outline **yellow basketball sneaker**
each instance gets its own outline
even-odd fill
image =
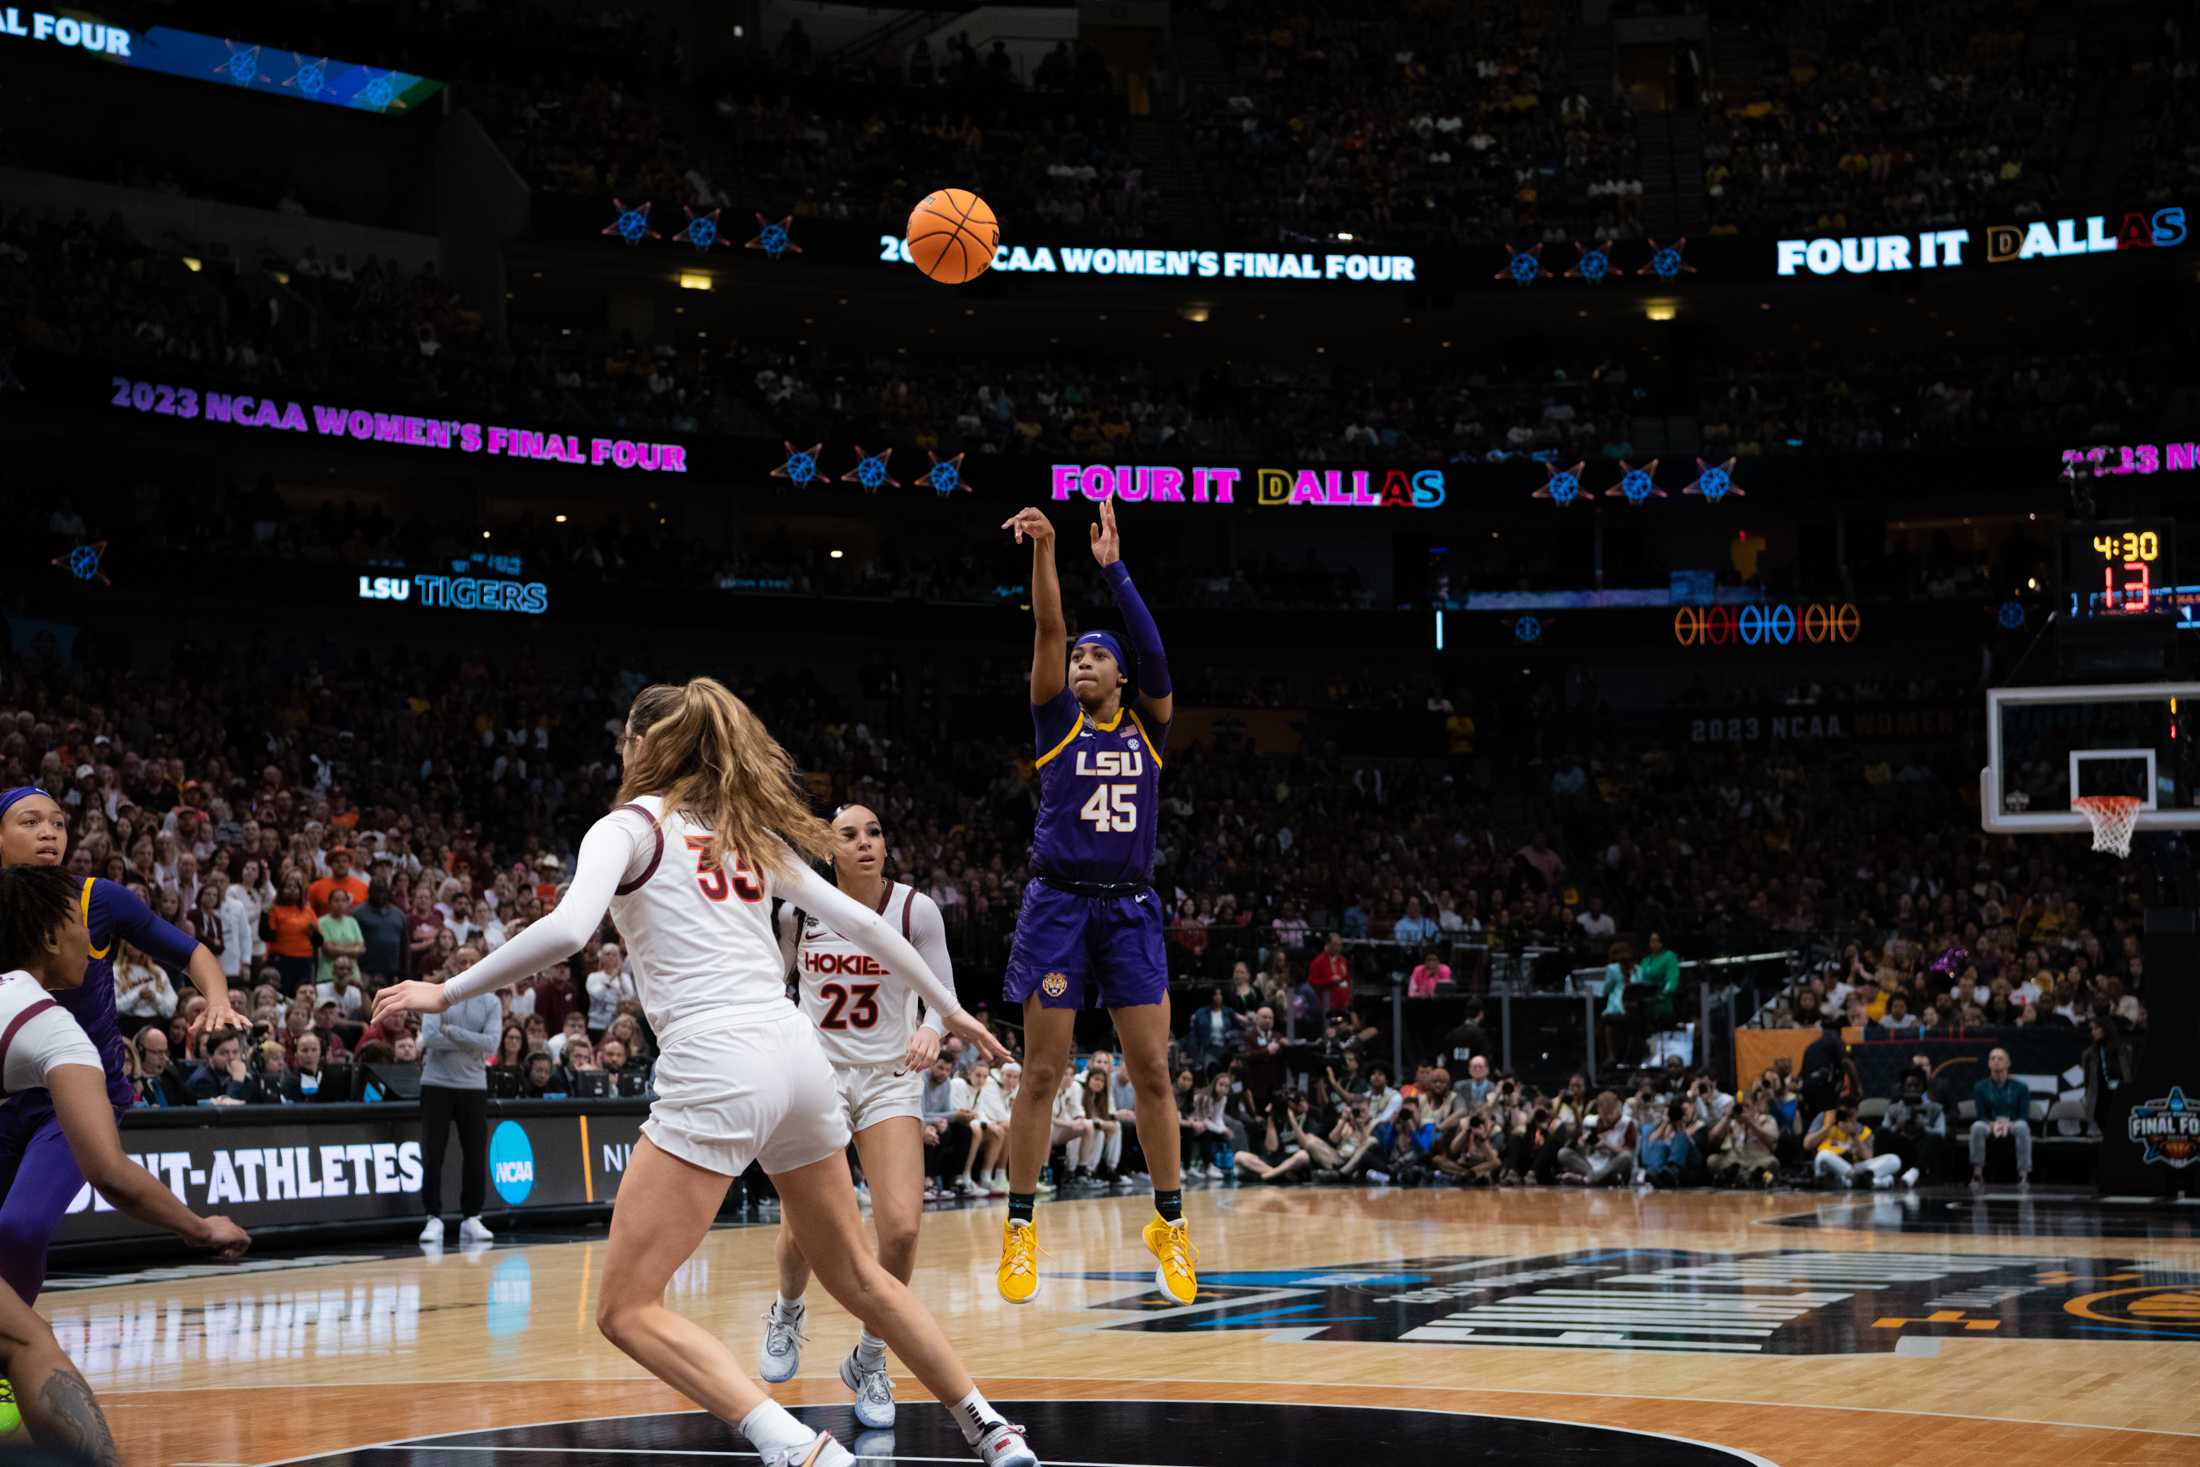
[[[1194,1302],[1197,1293],[1196,1264],[1199,1253],[1189,1237],[1188,1224],[1181,1220],[1171,1224],[1157,1214],[1143,1227],[1142,1240],[1159,1262],[1156,1272],[1157,1286],[1178,1304],[1188,1305]]]
[[[1038,1249],[1035,1225],[1030,1222],[1011,1220],[1004,1223],[1002,1256],[997,1272],[997,1282],[1000,1294],[1008,1303],[1021,1304],[1029,1302],[1038,1291],[1039,1277],[1036,1267]]]
[[[5,1443],[23,1430],[22,1419],[16,1401],[11,1381],[0,1377],[0,1443]]]

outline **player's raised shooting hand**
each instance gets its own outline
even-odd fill
[[[391,1015],[402,1012],[433,1013],[445,1012],[449,1006],[449,998],[442,983],[413,980],[387,986],[376,995],[372,1020],[378,1024]]]
[[[1028,537],[1038,544],[1051,550],[1055,535],[1054,527],[1044,514],[1035,507],[1026,507],[1002,524],[1001,528],[1012,530],[1017,544],[1022,544]]]
[[[1097,563],[1103,568],[1119,561],[1121,557],[1120,542],[1112,499],[1100,501],[1098,522],[1090,527],[1091,548]]]
[[[983,1056],[993,1063],[1004,1063],[1014,1058],[985,1025],[966,1009],[946,1018],[946,1025],[949,1032],[960,1037],[978,1049]]]

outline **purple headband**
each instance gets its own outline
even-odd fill
[[[53,797],[34,785],[15,785],[12,790],[0,794],[0,816],[4,816],[18,805],[35,794],[45,794],[49,801],[59,805],[59,801],[53,801]]]
[[[1133,674],[1133,667],[1126,658],[1121,643],[1115,635],[1102,629],[1080,634],[1071,645],[1097,644],[1109,652],[1126,676]]]
[[[35,785],[27,785],[14,788],[0,793],[0,817],[4,817],[7,811],[22,800],[32,796],[44,796],[51,799],[50,793]]]

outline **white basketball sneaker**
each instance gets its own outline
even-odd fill
[[[840,1380],[855,1393],[854,1414],[859,1424],[870,1430],[882,1430],[894,1425],[896,1409],[890,1380],[882,1360],[876,1368],[866,1368],[852,1351],[840,1364]]]
[[[973,1446],[973,1450],[988,1467],[1040,1467],[1039,1460],[1024,1440],[1023,1427],[1003,1422],[994,1422]]]
[[[418,1242],[427,1245],[442,1245],[445,1237],[445,1225],[441,1217],[435,1217],[428,1220],[419,1235]]]
[[[776,1298],[765,1316],[766,1329],[761,1348],[759,1374],[763,1381],[770,1384],[784,1383],[799,1371],[801,1345],[804,1341],[802,1326],[806,1316],[806,1307],[799,1305],[784,1311]]]
[[[493,1241],[495,1235],[486,1226],[478,1216],[467,1217],[462,1223],[459,1232],[461,1243],[481,1243]]]

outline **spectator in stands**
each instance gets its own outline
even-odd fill
[[[1003,1065],[997,1075],[991,1074],[984,1060],[975,1059],[966,1073],[977,1118],[983,1125],[983,1153],[976,1159],[986,1196],[1008,1196],[1008,1180],[1005,1168],[1015,1098],[1022,1083],[1022,1066],[1013,1060]],[[978,1136],[978,1127],[973,1125],[974,1141]]]
[[[565,1046],[564,1059],[561,1069],[561,1088],[570,1094],[576,1093],[576,1082],[581,1075],[600,1072],[593,1041],[584,1036],[572,1040]]]
[[[338,957],[350,959],[355,967],[365,948],[361,929],[353,914],[349,887],[338,885],[326,893],[323,913],[317,920],[318,937],[314,944],[318,957],[317,980],[325,998],[337,989],[332,965]],[[348,1011],[357,1013],[355,1004]]]
[[[1855,1106],[1843,1101],[1822,1114],[1804,1138],[1804,1147],[1814,1155],[1813,1175],[1841,1187],[1852,1187],[1858,1174],[1869,1176],[1875,1190],[1891,1188],[1898,1177],[1905,1185],[1914,1187],[1920,1175],[1914,1166],[1905,1173],[1901,1157],[1894,1152],[1876,1153],[1873,1130],[1858,1119]]]
[[[1438,930],[1436,922],[1423,914],[1421,899],[1417,896],[1409,896],[1406,902],[1404,912],[1393,925],[1392,939],[1402,947],[1413,949],[1423,948],[1436,940]]]
[[[587,1041],[589,1037],[587,1015],[579,1010],[571,1010],[565,1015],[562,1030],[546,1040],[545,1048],[555,1064],[565,1064],[567,1048],[573,1043]]]
[[[1219,1076],[1208,1084],[1191,1086],[1189,1108],[1182,1103],[1191,1071],[1179,1073],[1177,1084],[1183,1118],[1180,1122],[1186,1171],[1192,1175],[1203,1176],[1209,1180],[1220,1180],[1226,1175],[1218,1160],[1222,1153],[1229,1149],[1230,1127],[1225,1113],[1229,1089],[1228,1076]]]
[[[196,1103],[244,1103],[250,1075],[242,1053],[240,1035],[235,1031],[225,1031],[213,1039],[205,1054],[186,1080],[186,1091]]]
[[[263,922],[263,935],[286,992],[294,991],[299,981],[314,981],[318,975],[313,942],[318,936],[318,912],[306,902],[303,885],[297,875],[286,875],[280,883],[276,902],[267,909]]]
[[[617,1013],[620,1001],[639,997],[634,980],[627,969],[623,951],[618,944],[606,942],[599,950],[595,969],[588,975],[586,989],[588,998],[587,1029],[593,1035],[600,1035],[607,1030]]]
[[[1494,1093],[1494,1085],[1490,1076],[1487,1056],[1477,1055],[1467,1062],[1465,1079],[1457,1084],[1456,1091],[1462,1107],[1469,1112],[1482,1111],[1490,1102]]]
[[[1669,1025],[1676,1019],[1681,978],[1679,957],[1666,948],[1661,932],[1654,930],[1648,934],[1646,951],[1633,977],[1634,984],[1643,991],[1649,1025],[1653,1030]]]
[[[324,1093],[324,1050],[321,1036],[309,1027],[292,1045],[283,1089],[284,1097],[289,1103],[307,1103],[326,1100],[344,1100],[350,1097],[333,1089]]]
[[[2013,1138],[2019,1187],[2028,1189],[2034,1139],[2030,1123],[2031,1093],[2025,1083],[2010,1076],[2011,1060],[2007,1050],[1997,1047],[1988,1054],[1988,1075],[1975,1083],[1972,1095],[1977,1114],[1969,1133],[1969,1149],[1972,1171],[1971,1184],[1974,1191],[1984,1186],[1986,1150],[1990,1139]]]
[[[1593,1136],[1585,1136],[1589,1146],[1584,1152],[1578,1139],[1558,1151],[1556,1158],[1563,1181],[1588,1185],[1624,1185],[1630,1178],[1635,1164],[1639,1132],[1636,1120],[1624,1113],[1618,1094],[1606,1089],[1596,1097]]]
[[[1088,1065],[1086,1072],[1080,1077],[1079,1092],[1088,1127],[1076,1161],[1076,1179],[1084,1184],[1113,1185],[1119,1181],[1122,1135],[1120,1123],[1114,1118],[1112,1096],[1112,1077],[1107,1070],[1096,1065]]]
[[[138,1073],[136,1088],[144,1104],[162,1108],[190,1102],[183,1078],[171,1063],[168,1035],[159,1024],[149,1024],[137,1032],[134,1042]]]
[[[1943,1105],[1929,1093],[1927,1072],[1913,1068],[1903,1075],[1901,1095],[1891,1104],[1883,1119],[1883,1128],[1905,1156],[1912,1157],[1927,1180],[1945,1177],[1948,1163],[1946,1114]]]
[[[387,877],[377,875],[368,884],[368,896],[351,915],[361,934],[362,947],[358,967],[370,991],[375,991],[402,976],[402,961],[407,945],[407,921],[404,913],[393,901]]]
[[[524,1024],[508,1019],[502,1026],[496,1053],[491,1062],[492,1067],[524,1069],[527,1052]]]
[[[1235,1015],[1249,1023],[1263,1001],[1254,982],[1250,966],[1241,960],[1234,963],[1225,1002]]]
[[[1438,1048],[1437,1059],[1455,1075],[1467,1073],[1471,1059],[1476,1055],[1486,1055],[1490,1048],[1484,1023],[1486,1009],[1479,998],[1470,1000],[1463,1020],[1445,1035]]]
[[[1235,1047],[1234,1039],[1242,1023],[1241,1017],[1226,1006],[1226,993],[1219,987],[1210,990],[1208,1004],[1193,1014],[1185,1047],[1196,1071],[1202,1075],[1211,1073]]]
[[[1331,932],[1323,949],[1308,966],[1306,985],[1311,991],[1310,1008],[1313,1012],[1333,1014],[1349,1009],[1352,1002],[1351,963],[1344,953],[1344,938],[1342,932]]]
[[[1452,983],[1452,968],[1440,960],[1438,950],[1432,946],[1425,949],[1422,959],[1409,976],[1408,997],[1420,998],[1435,996],[1440,988],[1447,987]]]
[[[1592,894],[1589,898],[1587,908],[1575,919],[1582,936],[1592,942],[1609,943],[1617,934],[1617,923],[1604,909],[1601,895]]]
[[[1261,1055],[1272,1056],[1279,1055],[1284,1047],[1284,1036],[1276,1025],[1276,1017],[1273,1008],[1263,1005],[1254,1012],[1251,1023],[1240,1031],[1239,1037],[1243,1053],[1249,1056]]]
[[[317,916],[332,911],[331,898],[333,893],[342,891],[349,897],[347,912],[365,902],[370,894],[369,884],[353,873],[351,865],[352,850],[339,844],[327,852],[328,874],[312,882],[306,890],[307,899]]]
[[[1600,993],[1599,1034],[1604,1053],[1620,1063],[1631,1063],[1638,1049],[1636,1014],[1630,1012],[1629,986],[1633,951],[1626,942],[1614,942],[1609,949]]]
[[[138,1032],[149,1025],[156,1027],[176,1014],[178,995],[167,973],[140,950],[123,941],[120,946],[114,969],[117,1013],[126,1034]]]
[[[542,1098],[560,1093],[558,1071],[547,1053],[538,1050],[529,1053],[526,1060],[524,1093],[527,1098]]]

